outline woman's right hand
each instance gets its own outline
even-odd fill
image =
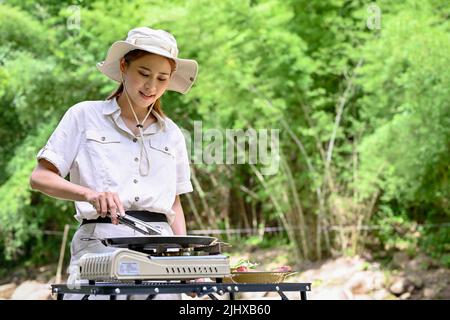
[[[85,197],[87,202],[94,206],[98,214],[102,217],[106,217],[108,213],[110,213],[111,219],[113,224],[118,224],[117,216],[121,215],[121,216],[125,215],[125,211],[119,197],[117,193],[113,192],[99,192],[92,190],[86,193]]]

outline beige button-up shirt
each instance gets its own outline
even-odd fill
[[[126,125],[120,116],[121,110],[115,98],[111,100],[81,102],[69,108],[50,137],[46,145],[37,153],[37,159],[43,158],[54,164],[64,178],[70,173],[70,181],[76,184],[85,186],[99,192],[117,192],[125,210],[145,210],[167,214],[169,224],[173,223],[175,212],[171,209],[177,195],[193,191],[190,176],[189,162],[184,135],[178,126],[169,117],[161,117],[155,110],[151,113],[158,119],[143,131],[144,137],[136,137]],[[75,217],[79,222],[83,219],[96,219],[98,215],[94,207],[87,202],[75,201],[76,213]],[[143,143],[147,144],[149,156],[147,161]]]

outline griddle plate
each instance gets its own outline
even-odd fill
[[[104,238],[102,242],[106,245],[111,247],[124,248],[146,248],[144,249],[156,248],[163,246],[167,248],[184,248],[202,246],[208,246],[219,240],[217,238],[204,236],[176,236],[178,235],[170,236],[162,236],[156,235],[154,236],[130,237]]]

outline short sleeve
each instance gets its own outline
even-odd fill
[[[72,106],[66,112],[43,148],[40,149],[36,157],[38,161],[41,159],[45,159],[54,165],[58,170],[61,176],[64,178],[68,175],[73,162],[77,154],[81,139],[81,129]]]
[[[180,129],[178,132],[176,144],[175,149],[176,147],[176,194],[179,195],[184,193],[193,192],[193,187],[190,180],[190,165],[186,146],[186,142],[183,134]]]

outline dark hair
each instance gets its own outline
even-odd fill
[[[153,54],[146,51],[138,49],[135,49],[125,54],[124,58],[127,65],[128,65],[133,61],[138,59],[148,54]],[[107,99],[108,100],[118,97],[122,94],[124,88],[122,82],[117,89],[111,94],[109,96]],[[162,110],[162,105],[160,99],[162,98],[158,98],[155,103],[153,107],[153,108],[159,115],[163,117],[164,115],[163,111]],[[168,60],[171,66],[172,72],[174,71],[175,67],[175,61],[172,61],[174,60],[168,58]]]

